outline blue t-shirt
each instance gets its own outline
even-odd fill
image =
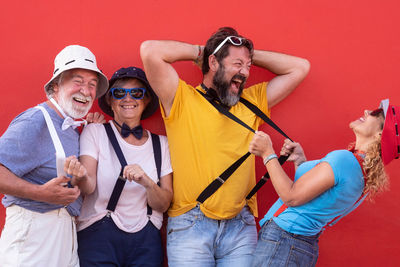
[[[334,186],[312,200],[302,205],[294,207],[289,207],[285,210],[277,217],[273,217],[275,212],[282,206],[283,201],[278,199],[260,222],[261,227],[268,219],[272,218],[277,225],[286,231],[296,234],[309,236],[317,234],[322,230],[324,226],[336,217],[341,215],[351,208],[361,195],[364,188],[364,183],[362,170],[358,161],[351,151],[343,150],[337,150],[330,153],[320,160],[309,161],[302,164],[297,168],[295,176],[295,181],[318,164],[322,162],[327,162],[331,167],[333,171],[335,181]]]
[[[57,177],[56,165],[55,150],[48,128],[43,115],[42,111],[36,108],[30,108],[19,115],[13,120],[6,131],[0,138],[0,163],[6,167],[17,176],[31,183],[40,185],[45,183],[53,178]],[[56,112],[45,103],[39,104],[44,107],[48,112],[52,120],[67,157],[72,155],[79,156],[79,133],[71,127],[64,131],[61,128],[63,120]],[[61,206],[17,197],[9,195],[5,195],[2,200],[2,204],[6,207],[14,204],[30,210],[42,213],[63,207]],[[67,206],[68,212],[73,216],[78,216],[82,201],[80,196],[76,201]]]

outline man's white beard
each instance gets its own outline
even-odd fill
[[[75,119],[78,119],[84,117],[89,111],[92,105],[93,101],[91,97],[84,97],[82,94],[78,93],[75,94],[70,97],[68,97],[64,94],[65,90],[61,88],[60,89],[58,100],[58,103],[65,113],[69,116]],[[90,101],[90,104],[85,107],[76,107],[78,106],[74,105],[74,101],[73,98],[76,97],[83,98]]]
[[[235,105],[239,102],[240,98],[240,95],[237,95],[228,91],[223,99],[221,99],[221,102],[224,102],[222,103],[231,107]]]

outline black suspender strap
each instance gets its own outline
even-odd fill
[[[203,96],[204,97],[215,107],[218,111],[226,116],[232,120],[236,122],[254,133],[255,133],[255,130],[253,129],[241,120],[231,113],[224,107],[214,101],[211,101],[206,98],[206,94],[205,94],[199,90],[198,90]]]
[[[160,138],[158,135],[151,133],[152,143],[153,147],[154,157],[157,171],[158,181],[158,185],[159,183],[159,182],[161,174],[161,149]]]
[[[239,101],[241,102],[254,113],[268,124],[283,136],[287,138],[293,142],[294,141],[282,131],[269,117],[256,106],[247,100],[241,97]]]
[[[127,163],[118,142],[110,124],[105,122],[104,126],[108,137],[120,162],[121,166],[121,171],[116,182],[110,198],[106,209],[112,212],[115,211],[116,206],[126,182],[126,180],[123,176],[123,170]]]
[[[161,149],[160,138],[158,135],[151,133],[152,143],[154,156],[156,168],[157,170],[157,179],[158,177],[157,184],[160,186],[161,165],[161,158],[162,160],[161,153]],[[147,203],[147,214],[149,217],[152,213],[152,208]]]
[[[113,189],[110,199],[107,206],[107,210],[112,212],[116,210],[115,209],[123,189],[126,182],[126,180],[123,176],[123,170],[127,163],[122,151],[110,124],[105,122],[104,126],[108,137],[121,164],[121,171]],[[160,176],[161,172],[161,148],[160,139],[158,135],[151,133],[152,142],[155,162],[157,170],[158,180],[157,184],[159,185]],[[152,213],[151,206],[147,205],[147,214],[149,217]]]
[[[248,152],[240,158],[229,167],[218,177],[204,189],[197,199],[198,202],[203,203],[209,197],[219,189],[219,188],[248,157],[251,154]],[[282,135],[292,141],[269,117],[256,106],[244,98],[240,98],[239,102],[241,102],[254,113]],[[255,130],[253,129],[241,120],[228,111],[229,110],[218,103],[209,99],[206,94],[201,91],[197,89],[197,91],[213,105],[218,111],[247,129],[255,133]],[[247,196],[246,199],[250,199],[266,182],[269,178],[268,171],[260,180],[251,191]],[[288,156],[280,156],[278,159],[281,165],[287,160]],[[203,89],[207,91],[208,89],[202,84]]]
[[[251,199],[251,198],[265,183],[269,180],[270,176],[268,172],[266,172],[257,183],[253,188],[249,194],[246,197],[247,200]],[[280,156],[278,159],[280,165],[283,165],[286,161],[288,157],[289,156]]]
[[[259,117],[269,124],[269,125],[282,135],[287,138],[293,142],[293,140],[288,136],[265,114],[256,106],[247,100],[243,98],[240,98],[239,102],[241,102],[252,111]],[[268,172],[266,172],[257,183],[246,197],[247,200],[251,199],[252,196],[267,182],[270,177]],[[284,164],[288,158],[288,156],[279,156],[278,160],[281,166],[282,165]]]
[[[198,197],[197,200],[198,202],[202,203],[209,197],[216,192],[219,188],[233,173],[249,156],[251,152],[248,152],[236,161],[229,167],[218,177],[207,186]]]

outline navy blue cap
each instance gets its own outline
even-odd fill
[[[146,77],[145,73],[141,68],[133,67],[126,68],[121,68],[114,73],[109,81],[109,87],[107,91],[103,96],[99,98],[98,103],[103,112],[112,117],[114,117],[113,111],[108,103],[107,104],[106,98],[111,88],[116,80],[126,78],[134,78],[140,80],[146,88],[146,92],[148,92],[151,98],[150,102],[148,104],[142,114],[141,119],[145,119],[149,117],[158,109],[159,105],[158,97],[154,92],[149,83]]]

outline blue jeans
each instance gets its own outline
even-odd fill
[[[143,229],[134,233],[128,233],[121,230],[116,226],[111,217],[106,216],[88,227],[78,232],[78,253],[81,267],[99,267],[110,266],[114,267],[141,266],[155,267],[156,266],[162,267],[163,256],[161,238],[159,230],[149,221]]]
[[[199,206],[196,207],[182,215],[168,218],[167,235],[167,248],[168,262],[170,267],[179,267],[184,266],[197,267],[218,266],[241,267],[250,266],[253,253],[257,243],[257,233],[254,216],[250,213],[249,209],[246,205],[237,216],[231,219],[225,220],[216,220],[208,218],[201,212]]]
[[[265,266],[297,266],[302,267],[311,266],[315,266],[318,258],[318,240],[319,234],[312,236],[307,236],[292,234],[280,228],[272,219],[264,224],[259,233],[259,238],[253,261],[252,266],[256,267]]]

